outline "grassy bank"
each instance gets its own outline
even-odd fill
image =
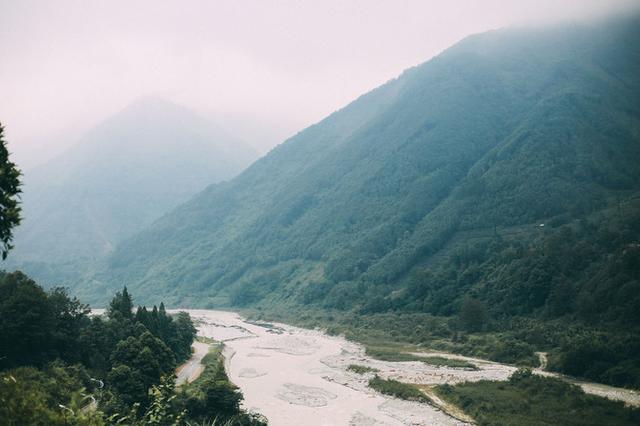
[[[378,369],[360,365],[354,364],[352,364],[347,367],[348,372],[349,370],[358,374],[375,373],[380,371]]]
[[[422,362],[429,365],[476,370],[478,369],[475,365],[469,362],[462,360],[446,358],[441,356],[423,356],[405,352],[417,349],[410,346],[406,347],[390,346],[376,346],[366,345],[366,354],[376,359],[385,361],[398,362],[413,361]]]
[[[222,352],[224,345],[217,342],[207,341],[210,345],[209,351],[201,360],[204,369],[200,376],[192,382],[181,386],[176,403],[181,407],[187,410],[193,418],[200,420],[204,425],[213,420],[215,424],[219,424],[231,426],[266,426],[266,420],[261,416],[245,412],[240,406],[243,397],[238,387],[231,383],[225,370]]]
[[[402,399],[407,400],[428,403],[432,401],[415,385],[405,383],[390,379],[383,379],[376,375],[374,378],[370,379],[369,384],[370,387],[381,393]]]
[[[454,318],[436,316],[420,313],[393,313],[362,315],[341,311],[332,311],[291,307],[290,309],[274,309],[246,310],[242,313],[250,318],[282,322],[306,328],[321,328],[331,335],[343,335],[348,339],[363,344],[371,356],[390,361],[409,361],[422,360],[411,356],[409,352],[423,352],[427,349],[453,353],[526,367],[537,367],[540,363],[534,351],[547,351],[553,347],[552,342],[560,340],[561,326],[542,326],[537,323],[521,330],[530,330],[530,334],[510,330],[522,327],[522,324],[503,324],[504,331],[492,330],[470,333],[458,330]],[[537,343],[525,341],[526,335],[537,339]],[[432,360],[435,365],[447,365],[438,359]],[[449,365],[453,367],[472,368],[472,365]]]
[[[224,359],[222,355],[223,345],[222,343],[217,342],[210,340],[204,343],[210,343],[210,347],[208,353],[202,358],[201,363],[204,367],[204,369],[199,377],[188,385],[194,388],[201,388],[208,382],[213,381],[228,380],[224,367]]]
[[[412,361],[411,352],[441,351],[525,367],[540,367],[540,361],[535,352],[548,352],[548,370],[559,372],[581,379],[622,387],[640,389],[640,363],[636,359],[640,349],[640,336],[635,332],[620,333],[610,329],[598,329],[586,324],[576,325],[557,320],[545,321],[520,317],[493,322],[482,331],[468,332],[459,329],[455,318],[435,316],[422,313],[387,313],[362,315],[351,312],[293,307],[286,309],[272,308],[247,310],[242,313],[252,318],[286,323],[306,328],[320,328],[332,335],[342,335],[367,347],[371,355],[380,359]],[[377,355],[381,348],[388,353]]]
[[[596,396],[587,395],[578,387],[557,379],[532,374],[527,370],[519,370],[506,382],[483,381],[462,383],[454,386],[446,385],[437,386],[434,391],[443,400],[458,407],[475,420],[479,426],[488,425],[519,426],[523,425],[538,426],[563,425],[570,426],[591,426],[613,425],[628,426],[640,424],[640,410],[625,407],[623,403]]]

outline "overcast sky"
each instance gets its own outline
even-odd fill
[[[296,0],[286,1],[185,1],[0,0],[0,121],[5,127],[6,138],[18,162],[26,168],[55,154],[76,141],[82,133],[142,95],[155,95],[180,103],[218,121],[226,129],[264,151],[369,90],[400,74],[405,69],[425,61],[469,34],[506,26],[586,18],[639,3],[629,0],[401,1]]]

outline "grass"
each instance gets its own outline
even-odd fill
[[[479,369],[473,364],[463,360],[455,359],[451,359],[439,356],[421,356],[403,352],[396,347],[366,346],[366,354],[376,359],[384,361],[397,362],[416,361],[435,366],[443,366],[455,368],[462,368],[475,370]]]
[[[358,315],[349,312],[330,310],[322,310],[311,307],[300,308],[290,307],[286,309],[272,307],[268,309],[247,309],[241,312],[248,317],[263,321],[267,320],[286,323],[310,329],[319,328],[323,329],[330,335],[342,335],[349,340],[374,348],[381,347],[400,352],[417,352],[427,349],[452,353],[521,366],[539,367],[539,358],[533,353],[537,350],[549,350],[546,346],[538,347],[523,343],[521,333],[517,335],[513,332],[487,332],[471,333],[455,332],[451,325],[451,318],[419,313],[397,315],[393,313]],[[559,334],[564,325],[558,324],[544,328],[545,332],[535,331],[535,335]]]
[[[539,426],[561,425],[565,426],[640,425],[640,410],[626,407],[621,402],[586,394],[578,387],[557,379],[532,374],[529,370],[519,370],[506,382],[483,381],[462,383],[454,386],[442,385],[435,388],[436,394],[445,401],[458,407],[473,418],[479,426],[489,425],[518,426],[522,425]]]
[[[216,343],[218,342],[213,339],[205,336],[198,335],[197,337],[196,335],[196,340],[199,342],[211,345]]]
[[[364,374],[374,372],[379,372],[379,370],[375,368],[360,365],[354,364],[352,364],[347,367],[348,372],[349,370],[358,374]]]
[[[238,387],[231,383],[225,370],[223,352],[224,344],[215,341],[211,345],[208,352],[201,360],[204,369],[199,377],[191,383],[187,383],[181,386],[180,391],[177,395],[178,407],[187,410],[189,414],[189,420],[186,424],[209,426],[243,425],[250,426],[267,426],[267,421],[262,415],[245,412],[240,405],[243,398]]]
[[[422,392],[418,386],[411,384],[405,383],[390,379],[382,379],[377,375],[369,381],[369,386],[381,393],[402,399],[407,400],[427,403],[431,403],[431,400]]]
[[[437,356],[429,356],[425,357],[421,357],[420,361],[431,365],[438,366],[444,366],[454,368],[461,368],[474,370],[478,370],[478,367],[471,363],[463,360],[457,359],[453,359]]]
[[[199,377],[190,384],[197,388],[209,380],[214,380],[218,378],[223,374],[226,374],[224,368],[224,360],[222,356],[223,343],[216,344],[211,344],[208,353],[202,358],[201,363],[205,368]]]

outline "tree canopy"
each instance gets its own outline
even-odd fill
[[[19,224],[21,220],[21,209],[19,205],[19,195],[21,192],[20,172],[14,163],[10,161],[9,154],[4,137],[4,129],[0,122],[0,242],[1,246],[0,251],[3,260],[7,258],[8,252],[14,247],[10,244],[13,238],[13,228]]]

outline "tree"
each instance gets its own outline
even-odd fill
[[[147,401],[146,396],[149,388],[160,383],[162,375],[172,375],[176,365],[174,355],[163,341],[152,335],[148,330],[138,337],[131,336],[118,343],[111,355],[111,362],[113,367],[108,376],[109,384],[114,387],[126,404],[130,405],[131,401],[140,402],[144,407]],[[129,380],[120,386],[117,382],[127,375],[134,375],[137,385],[132,387]]]
[[[192,321],[188,313],[184,312],[179,312],[176,316],[175,320],[173,323],[175,327],[175,334],[169,343],[169,345],[176,355],[176,360],[180,362],[188,359],[191,355],[191,345],[195,338],[197,333],[197,330]]]
[[[85,410],[89,401],[86,395],[92,391],[85,386],[87,371],[82,366],[67,366],[63,363],[55,362],[42,369],[37,369],[33,367],[21,367],[16,369],[0,372],[0,424],[8,426],[39,425],[47,425],[58,426],[67,425],[100,426],[104,425],[102,413],[97,410]],[[74,415],[70,416],[68,410],[61,410],[60,403],[74,411]]]
[[[78,350],[82,328],[86,326],[90,321],[87,315],[90,311],[89,306],[81,303],[78,299],[69,297],[65,288],[57,287],[50,290],[48,294],[48,301],[53,315],[54,323],[52,327],[53,331],[51,336],[57,354],[63,359],[68,362],[76,362],[80,361],[82,351]]]
[[[52,339],[54,323],[54,315],[44,290],[28,277],[19,271],[6,274],[0,274],[0,348],[2,348],[0,355],[0,368],[12,367],[22,365],[40,365],[54,357]]]
[[[559,281],[552,289],[546,302],[547,313],[552,317],[556,317],[561,316],[572,311],[574,302],[576,295],[576,291],[570,282],[566,281]]]
[[[117,292],[113,299],[111,300],[110,305],[108,311],[109,318],[114,319],[133,319],[133,302],[131,297],[128,292],[126,285],[121,292]]]
[[[237,387],[227,380],[211,380],[204,385],[205,403],[209,415],[231,416],[238,413],[240,409],[240,404],[243,398],[242,395]]]
[[[459,318],[463,328],[468,331],[477,331],[482,330],[487,321],[487,309],[484,303],[476,299],[470,297],[466,297],[463,302],[459,314]]]
[[[21,217],[21,209],[19,205],[19,197],[21,184],[20,179],[21,174],[14,163],[9,160],[9,153],[6,147],[3,135],[4,129],[0,123],[0,242],[1,246],[0,251],[3,260],[6,259],[8,252],[13,247],[11,244],[13,237],[12,229],[20,223]]]
[[[113,368],[109,373],[107,377],[107,383],[117,394],[120,399],[128,406],[130,406],[137,402],[141,403],[146,402],[148,395],[148,388],[141,373],[137,370],[126,365],[120,364]]]
[[[168,315],[167,315],[165,307],[163,302],[161,302],[159,307],[158,314],[158,336],[162,339],[166,341],[170,335],[172,330],[172,318]]]
[[[88,307],[82,304],[75,298],[70,298],[63,288],[54,288],[47,293],[36,283],[20,271],[10,273],[0,273],[0,349],[0,368],[27,365],[39,366],[58,357],[68,362],[76,362],[80,360],[84,347],[79,345],[82,330],[90,321],[87,316]]]
[[[144,332],[139,338],[140,343],[146,348],[149,348],[155,359],[156,359],[163,374],[172,373],[176,366],[175,356],[169,347],[164,342],[164,341],[154,336],[149,332]]]

